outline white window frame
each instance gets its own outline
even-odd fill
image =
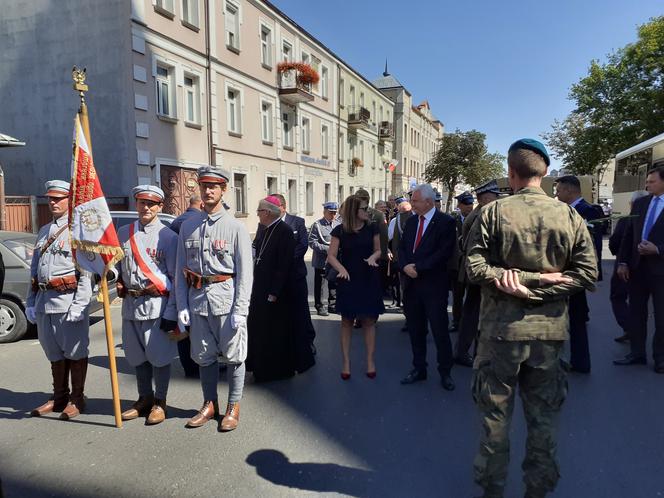
[[[293,61],[293,57],[294,49],[293,44],[290,40],[283,38],[282,37],[281,48],[281,57],[282,61],[287,62],[291,62]],[[285,50],[283,49],[287,46],[288,50],[289,52],[287,57]]]
[[[240,4],[230,0],[225,0],[224,7],[224,30],[226,47],[232,50],[240,52],[241,47],[241,38],[240,34],[241,18],[241,11]],[[228,25],[227,17],[229,8],[235,11],[235,19],[234,34],[235,43],[231,43],[229,34],[232,33],[227,29]]]
[[[329,183],[324,183],[324,202],[330,202],[331,186],[331,184]]]
[[[153,58],[153,74],[155,78],[155,98],[156,104],[155,108],[158,116],[171,119],[177,119],[177,101],[176,97],[177,93],[176,74],[176,70],[177,66],[172,62],[160,57]],[[163,112],[162,101],[161,97],[165,83],[168,91],[168,112]],[[167,70],[167,76],[159,75],[159,68]]]
[[[248,181],[248,173],[240,171],[238,172],[234,171],[232,176],[233,180],[234,201],[236,213],[246,215],[248,214],[248,201],[247,197]],[[236,185],[236,175],[241,175],[243,178],[242,184],[239,189]],[[238,189],[241,195],[241,203],[244,205],[238,206]]]
[[[314,207],[315,187],[313,181],[305,181],[305,215],[310,216],[314,214]]]
[[[329,157],[329,143],[330,131],[329,133],[330,128],[328,124],[322,122],[321,127],[321,155],[324,159]]]
[[[345,136],[344,132],[339,132],[339,143],[338,160],[341,162],[343,162],[345,158],[345,151],[346,147]]]
[[[360,98],[359,103],[360,107],[364,108],[365,100],[365,96],[364,92],[360,91]]]
[[[268,174],[267,173],[265,177],[265,190],[267,195],[274,193],[276,193],[280,190],[279,187],[279,180],[278,175]],[[275,188],[273,189],[270,188],[270,179],[274,179],[275,181]]]
[[[201,85],[201,78],[199,74],[185,70],[183,76],[184,117],[185,123],[197,125],[201,125],[201,106],[202,100],[201,96],[202,92]],[[191,91],[193,98],[193,120],[189,119],[190,110],[189,107],[189,95],[190,91],[185,81],[187,78],[193,80],[193,87]]]
[[[371,165],[372,169],[375,169],[376,167],[376,146],[377,145],[373,144],[371,146]]]
[[[243,125],[243,111],[244,103],[243,92],[241,88],[230,83],[226,83],[225,88],[224,98],[226,102],[227,126],[227,130],[229,134],[242,135]],[[236,113],[235,120],[237,129],[231,129],[231,102],[228,96],[230,91],[236,95],[235,103],[236,101]]]
[[[263,144],[270,145],[274,144],[274,103],[269,100],[261,98],[260,101],[260,107],[261,139]]]
[[[293,150],[294,148],[293,113],[284,111],[282,107],[281,115],[282,137],[282,143],[283,147],[289,150]],[[285,115],[286,119],[283,119]]]
[[[304,51],[301,51],[301,62],[308,64],[312,63],[311,62],[311,56],[308,52]]]
[[[200,18],[199,13],[200,12],[199,5],[199,0],[182,0],[181,5],[182,16],[181,17],[182,24],[186,26],[196,28],[197,31],[199,27]]]
[[[302,152],[306,154],[310,153],[311,149],[311,118],[307,116],[302,116],[301,121],[301,148]]]
[[[264,21],[259,21],[259,38],[260,44],[261,64],[265,67],[271,69],[273,65],[273,56],[274,34],[273,27]],[[265,32],[267,35],[267,40],[262,39]]]
[[[154,0],[153,4],[155,11],[171,19],[173,19],[175,15],[175,0]]]
[[[287,179],[287,185],[286,183],[287,190],[286,195],[287,203],[289,208],[289,212],[293,214],[298,214],[298,180],[292,177]],[[291,190],[291,187],[292,183],[294,186],[294,194]]]
[[[345,82],[343,78],[340,78],[339,83],[339,104],[342,109],[345,105]]]
[[[320,90],[322,98],[327,99],[329,95],[329,70],[327,66],[321,64],[321,79]]]
[[[355,87],[354,85],[350,85],[349,94],[350,102],[350,106],[353,112],[356,105],[356,101],[355,97],[356,97]]]

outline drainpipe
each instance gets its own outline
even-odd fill
[[[209,0],[204,0],[205,18],[205,44],[206,70],[207,74],[206,78],[207,114],[208,119],[207,132],[209,159],[209,164],[212,165],[215,157],[213,148],[212,125],[211,92],[211,68],[210,45],[210,17]]]

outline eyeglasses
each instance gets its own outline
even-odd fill
[[[265,209],[257,209],[257,213],[263,212],[267,212],[269,210]]]

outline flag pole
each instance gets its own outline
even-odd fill
[[[103,274],[100,282],[103,307],[107,347],[109,360],[109,364],[115,422],[117,428],[121,428],[122,424],[116,360],[115,356],[113,335],[108,288],[108,283],[106,278],[106,274]],[[74,82],[73,86],[74,90],[78,91],[80,99],[79,117],[81,124],[88,146],[91,156],[92,150],[89,126],[88,112],[84,92],[88,91],[88,86],[85,82],[85,70],[79,70],[75,67],[72,73]]]

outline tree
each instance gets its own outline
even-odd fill
[[[438,147],[433,157],[427,164],[425,172],[425,177],[428,182],[441,182],[449,192],[446,209],[449,213],[456,186],[460,183],[466,183],[472,185],[478,185],[490,179],[504,175],[504,169],[503,165],[505,157],[497,153],[488,153],[485,142],[486,136],[482,133],[475,130],[464,132],[457,129],[454,133],[445,134],[439,141]]]
[[[596,60],[592,60],[587,75],[571,87],[569,98],[576,103],[575,109],[562,121],[555,121],[550,132],[542,134],[557,158],[561,160],[566,168],[576,174],[592,174],[600,169],[619,151],[664,132],[664,16],[660,16],[639,27],[637,41],[622,48],[609,55],[606,63],[602,64]]]

